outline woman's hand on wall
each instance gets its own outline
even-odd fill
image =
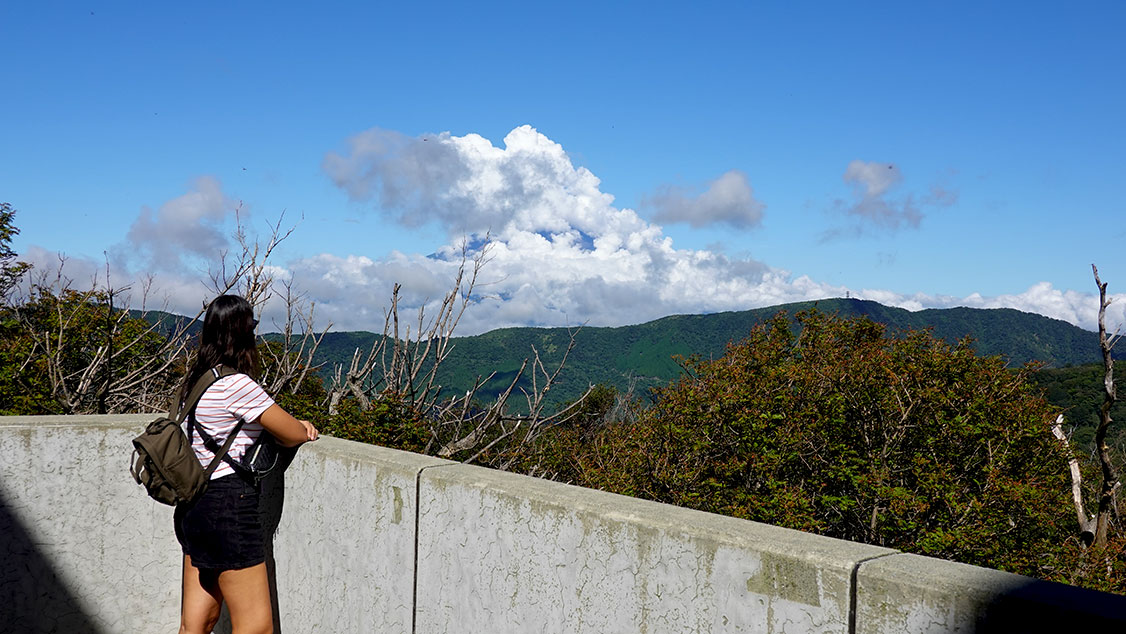
[[[297,420],[305,429],[308,442],[309,441],[315,441],[319,438],[319,433],[313,424],[306,420]]]

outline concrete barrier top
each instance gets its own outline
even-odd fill
[[[424,482],[439,487],[456,484],[477,489],[541,508],[552,508],[562,512],[596,516],[602,520],[641,525],[648,529],[683,535],[707,535],[710,540],[740,547],[751,547],[848,570],[859,561],[899,552],[892,549],[832,538],[770,525],[537,478],[475,466],[456,464],[425,471],[422,476]]]
[[[153,413],[106,415],[47,415],[25,416],[6,416],[0,417],[0,428],[45,427],[125,428],[140,428],[165,412],[155,412]]]

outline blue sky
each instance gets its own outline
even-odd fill
[[[339,329],[380,329],[392,283],[401,282],[409,306],[432,305],[450,285],[459,241],[490,233],[494,241],[479,296],[463,322],[462,335],[507,325],[620,325],[674,313],[736,310],[847,293],[905,307],[1012,306],[1094,328],[1093,261],[1113,290],[1126,288],[1122,186],[1126,179],[1125,4],[1119,2],[771,3],[183,3],[6,3],[0,10],[0,77],[7,92],[0,104],[0,199],[18,208],[16,250],[45,271],[65,252],[67,275],[85,280],[109,260],[117,281],[150,275],[172,309],[191,310],[207,296],[201,273],[229,241],[236,206],[252,230],[262,231],[283,212],[298,227],[272,259]],[[1112,325],[1123,321],[1122,301],[1111,311]]]

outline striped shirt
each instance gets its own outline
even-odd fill
[[[212,437],[221,447],[240,418],[246,420],[227,453],[236,463],[265,430],[258,419],[274,402],[256,382],[245,374],[239,373],[220,378],[208,388],[200,400],[195,413],[196,424]],[[196,456],[204,467],[209,466],[215,454],[205,446],[199,433],[191,435],[193,448]],[[211,480],[234,473],[233,467],[222,460],[213,473]]]

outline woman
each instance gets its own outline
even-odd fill
[[[265,560],[265,537],[258,508],[259,488],[255,482],[223,460],[218,465],[204,494],[191,504],[176,507],[175,532],[184,552],[180,634],[210,633],[218,620],[223,602],[227,604],[234,634],[273,632],[271,600]],[[259,364],[254,330],[257,324],[250,304],[240,296],[226,295],[215,298],[206,311],[196,361],[188,373],[180,393],[181,401],[203,374],[222,364],[240,372],[218,379],[202,396],[194,413],[195,423],[221,445],[240,419],[245,420],[227,454],[236,464],[261,433],[270,433],[281,446],[292,447],[318,438],[318,431],[308,421],[297,420],[276,404],[255,381]],[[205,467],[215,455],[206,447],[198,432],[192,435],[194,453]]]

